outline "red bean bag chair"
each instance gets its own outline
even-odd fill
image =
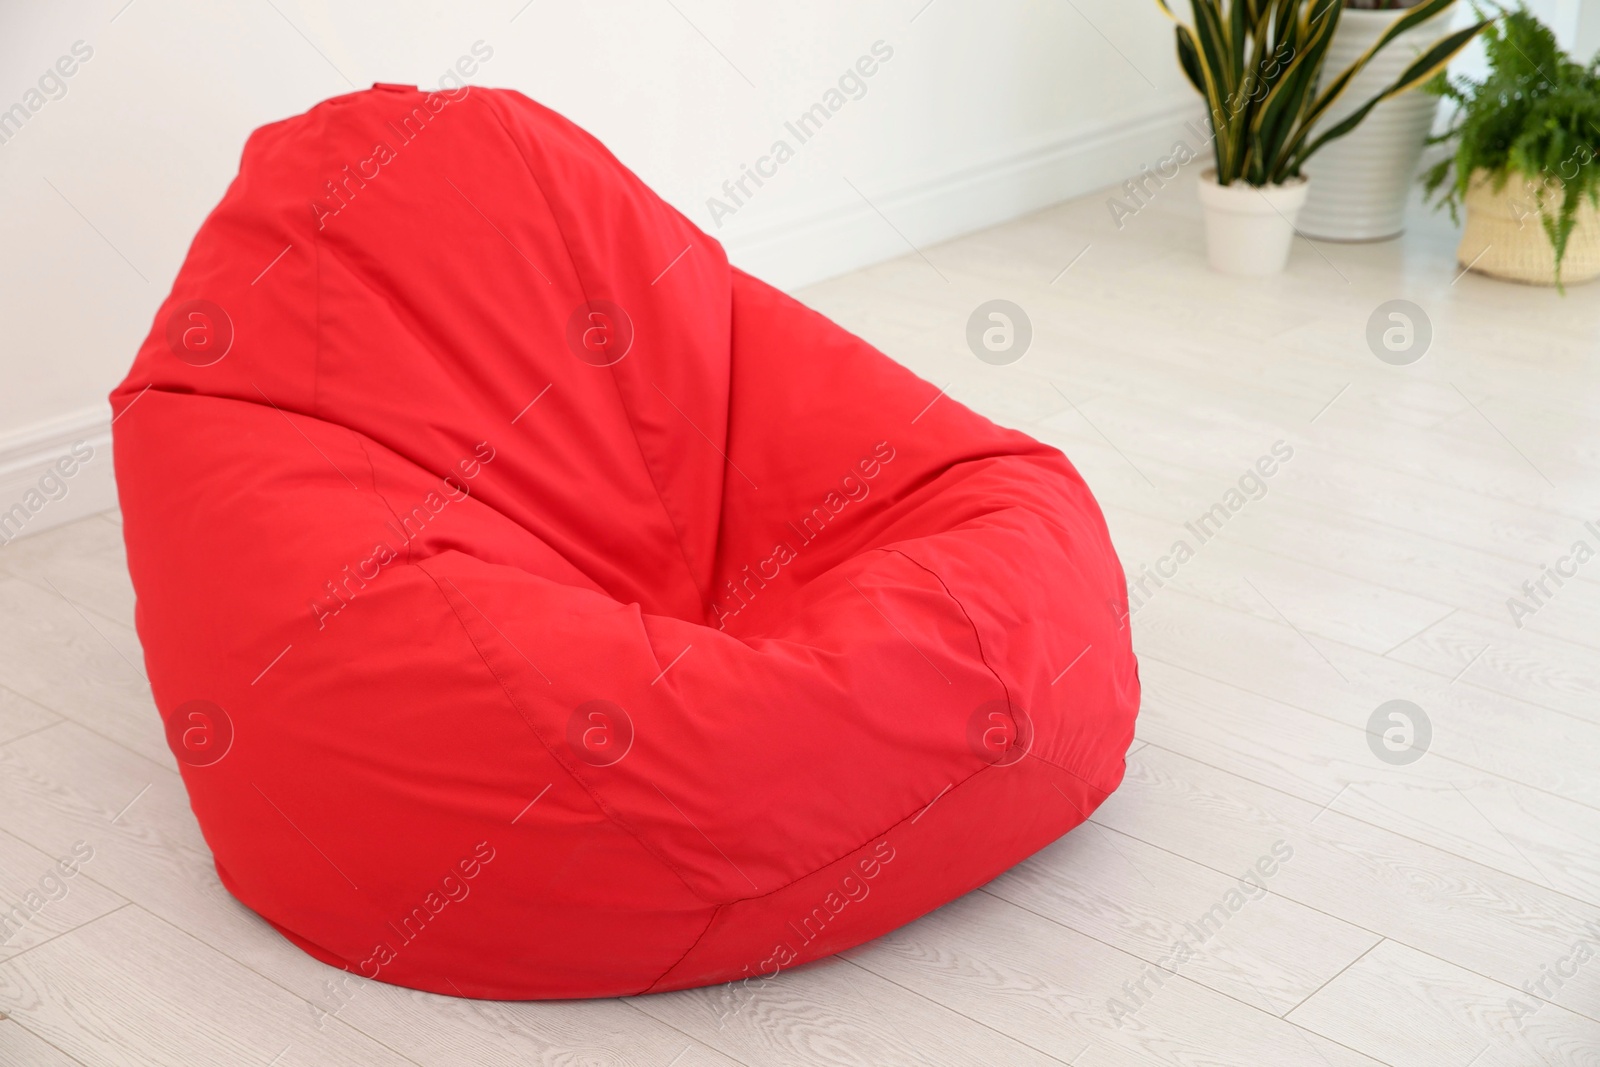
[[[116,471],[149,681],[222,884],[310,955],[367,977],[444,994],[505,999],[616,996],[768,976],[883,934],[990,880],[1084,820],[1120,782],[1139,695],[1121,571],[1096,502],[1060,452],[978,416],[818,314],[727,264],[723,251],[571,122],[511,91],[434,93],[381,84],[255,132],[230,190],[203,225],[126,381],[113,392]]]

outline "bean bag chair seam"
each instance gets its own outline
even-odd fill
[[[346,267],[350,277],[390,308],[393,317],[417,342],[422,349],[434,353],[437,349],[417,330],[390,296],[366,278],[364,273],[350,262],[330,253]],[[329,422],[313,411],[309,416],[327,424],[343,428],[359,441],[365,454],[368,441],[377,444],[407,463],[435,477],[442,477],[400,449],[388,443],[375,440],[363,432],[342,424]],[[391,504],[379,493],[398,527],[400,521]],[[408,539],[406,547],[406,562],[412,562],[412,542]],[[319,239],[319,279],[317,283],[317,296],[320,307],[321,288],[320,277],[320,243]],[[374,468],[373,480],[374,492],[377,492],[375,468],[371,456],[367,453],[369,466]],[[319,357],[317,366],[320,370],[320,352],[321,334],[320,320],[317,333]],[[509,521],[514,521],[480,499],[484,504]]]
[[[311,416],[321,419],[320,396],[321,367],[323,347],[323,256],[325,239],[320,228],[312,234],[312,249],[313,355],[311,367]],[[328,123],[322,122],[319,127],[321,135],[318,142],[319,154],[325,158],[329,153]]]
[[[1014,459],[1026,460],[1049,459],[1051,454],[1062,454],[1053,446],[1038,443],[1038,447],[1013,451],[986,451],[958,457],[937,470],[929,470],[921,477],[910,481],[896,491],[893,498],[897,502],[908,500],[948,476],[953,474],[970,465],[1002,463]],[[1020,504],[1012,504],[1005,508],[985,515],[996,515],[1012,510],[1020,510],[1045,520],[1052,521],[1040,511]]]
[[[694,576],[687,556],[687,552],[682,542],[682,535],[663,499],[652,466],[644,454],[643,448],[639,441],[628,406],[623,399],[620,387],[616,391],[619,406],[628,422],[629,428],[647,475],[650,479],[663,513],[674,532],[674,540],[690,574],[690,579],[700,597],[702,604],[706,601],[705,593]],[[394,318],[418,343],[424,350],[434,351],[435,347],[424,337],[420,334],[402,311],[394,302],[391,296],[370,281],[356,264],[342,258],[330,251],[331,255],[345,265],[351,278],[385,304],[389,306]],[[396,455],[422,470],[428,469],[404,452],[383,442],[377,442]],[[363,443],[368,440],[366,435],[349,427],[340,426]],[[321,242],[318,240],[319,252],[318,256],[319,274],[317,285],[317,294],[319,308],[321,294],[320,269],[321,257],[320,250]],[[317,369],[320,370],[321,327],[319,318],[317,333],[318,354]],[[406,551],[406,559],[408,563],[412,561],[412,545],[408,540]],[[399,519],[385,497],[383,501],[398,525]],[[313,398],[313,410],[309,416],[324,422],[328,422],[315,412],[315,398]],[[615,388],[615,372],[608,368],[601,368],[608,371]],[[702,623],[703,619],[686,621]],[[574,278],[579,276],[574,268]],[[581,277],[578,283],[582,289]],[[585,299],[587,299],[587,290],[585,289]],[[340,425],[334,422],[328,425]],[[557,226],[558,233],[561,227]],[[571,258],[569,250],[569,263]]]
[[[890,547],[882,550],[900,555],[935,578],[972,627],[981,660],[1003,689],[1009,704],[1011,698],[1011,689],[988,661],[977,625],[958,598],[952,592],[939,574],[898,547]],[[1030,749],[1023,755],[1033,758],[1075,778],[1096,790],[1105,792],[1108,796],[1110,791],[1095,783],[1085,776],[1069,768],[1038,754]],[[1031,514],[1038,514],[1030,509],[1020,509]]]
[[[708,934],[718,916],[725,910],[734,906],[764,899],[777,894],[858,852],[873,840],[887,836],[891,832],[919,815],[927,806],[922,806],[915,812],[906,815],[873,834],[835,857],[767,892],[736,899],[717,906],[705,928],[694,940],[677,961],[643,991],[646,995],[668,977],[676,968]],[[945,791],[952,795],[973,778],[987,770],[999,769],[991,765],[980,768],[961,780],[950,785]]]
[[[980,657],[989,673],[994,676],[1009,700],[1010,689],[988,661],[983,652],[982,643],[975,624],[960,601],[953,595],[944,581],[936,572],[899,549],[892,547],[880,547],[857,554],[853,559],[860,559],[874,552],[899,555],[915,566],[931,575],[938,583],[946,596],[962,614],[973,631]],[[887,827],[870,835],[863,841],[846,849],[838,855],[797,876],[769,891],[733,899],[717,906],[721,907],[734,905],[771,896],[811,876],[859,850],[872,840],[885,834],[917,813],[913,812],[892,823]],[[955,788],[970,779],[970,775],[951,787]],[[989,767],[983,767],[973,773],[980,773]],[[919,806],[915,811],[920,812],[923,808]],[[1081,776],[1073,774],[1083,780]]]
[[[1098,784],[1087,777],[1063,765],[1031,751],[1025,753],[1024,758],[1033,759],[1078,780],[1097,792],[1104,794],[1103,798],[1108,797],[1115,790]],[[1079,812],[1086,821],[1089,813]]]
[[[605,801],[584,777],[570,766],[529,719],[520,702],[500,674],[488,660],[460,613],[459,608],[445,591],[438,578],[420,561],[411,565],[429,577],[446,603],[480,660],[499,686],[516,713],[551,757],[579,786],[596,806],[612,823],[635,839],[647,852],[670,870],[680,879],[691,894],[713,908],[720,906],[722,902],[711,900],[698,892],[682,870],[668,858],[664,856]]]
[[[927,808],[927,804],[919,804],[915,810],[890,823],[885,827],[869,835],[859,843],[852,846],[833,858],[817,865],[812,869],[769,891],[739,898],[719,904],[719,908],[737,905],[770,897],[810,877],[859,851],[874,840],[882,837],[920,815]],[[944,792],[949,793],[955,791],[978,775],[990,770],[1005,769],[994,764],[986,764],[952,784]],[[1057,765],[1045,760],[1040,760],[1053,767]],[[1083,780],[1080,775],[1072,775]]]
[[[899,555],[926,572],[936,580],[945,594],[961,613],[971,627],[980,658],[985,667],[1001,687],[1009,705],[1011,700],[1011,689],[989,661],[984,651],[982,638],[978,628],[967,609],[953,593],[945,581],[937,572],[898,547],[889,547],[884,550]]]
[[[379,499],[395,524],[396,528],[400,528],[402,523],[392,504],[378,487],[375,463],[367,447],[367,440],[365,436],[352,430],[351,434],[355,437],[369,468],[369,475],[372,486],[371,490]],[[412,550],[415,539],[407,539],[404,565],[412,565]]]
[[[684,535],[663,496],[653,463],[643,447],[631,409],[617,380],[614,363],[603,368],[612,382],[618,402],[659,505],[674,533],[674,540],[684,562],[689,581],[697,593],[701,606],[700,623],[704,621],[705,605],[710,602],[709,590],[702,587],[689,556],[688,549],[684,542]],[[566,255],[572,275],[586,304],[593,295],[572,253],[565,226],[544,187],[544,183],[524,149],[501,115],[495,98],[491,98],[487,106],[488,111],[516,151],[543,200]],[[718,476],[725,480],[726,469],[719,469]]]
[[[891,823],[833,859],[819,865],[812,870],[768,892],[737,899],[717,906],[706,928],[697,936],[676,963],[641,992],[647,995],[669,977],[672,973],[708,935],[721,914],[735,906],[771,897],[859,852],[875,840],[884,838],[921,816],[927,809],[928,805],[920,805],[916,810]],[[1011,769],[1008,765],[987,764],[950,785],[939,795],[953,798],[963,788],[983,774],[991,772],[1004,772]],[[1101,796],[1102,803],[1112,791],[1095,784],[1082,776],[1049,760],[1034,756],[1040,763],[1082,781]],[[962,895],[993,879],[979,878],[956,896]],[[1077,811],[1077,807],[1068,797],[1068,803]],[[1087,814],[1080,810],[1079,814],[1087,821]]]
[[[884,550],[899,554],[934,577],[944,590],[946,594],[962,613],[972,628],[979,653],[980,659],[1001,686],[1009,705],[1011,701],[1011,690],[1005,681],[989,662],[987,656],[984,652],[982,639],[976,624],[965,607],[949,588],[940,575],[899,548],[889,548]],[[1029,756],[1072,776],[1097,790],[1101,788],[1084,776],[1070,769],[1038,755],[1030,749],[1024,755]],[[1020,509],[1032,514],[1037,514],[1028,509]]]
[[[717,919],[732,904],[718,904],[713,909],[705,926],[679,957],[672,962],[664,971],[637,993],[632,995],[639,996],[648,994],[682,964],[705,939],[711,931]]]

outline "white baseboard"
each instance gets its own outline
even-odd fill
[[[117,500],[111,454],[110,413],[105,407],[99,407],[75,412],[0,436],[0,562],[6,543],[116,506]]]
[[[1155,165],[1178,140],[1194,140],[1184,127],[1185,120],[1202,121],[1203,109],[1194,97],[1187,95],[1161,102],[1136,117],[1105,121],[960,170],[904,182],[895,188],[862,188],[871,205],[855,197],[834,207],[746,230],[712,234],[722,240],[732,262],[775,286],[789,290],[909,253],[907,240],[920,248],[1014,219],[1137,175],[1141,164]]]

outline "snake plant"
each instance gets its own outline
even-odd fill
[[[1425,50],[1389,86],[1338,121],[1319,129],[1318,123],[1372,58],[1400,35],[1445,11],[1455,0],[1425,0],[1398,17],[1354,64],[1330,78],[1323,78],[1327,52],[1344,7],[1344,0],[1192,0],[1194,26],[1179,21],[1165,0],[1155,0],[1176,24],[1178,61],[1187,77],[1207,103],[1212,128],[1217,182],[1225,186],[1239,180],[1255,187],[1295,180],[1308,159],[1325,144],[1352,131],[1378,103],[1424,83],[1437,73],[1487,24],[1483,21],[1444,36]]]

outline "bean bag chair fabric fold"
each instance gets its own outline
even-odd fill
[[[573,124],[514,92],[376,86],[255,132],[229,192],[206,221],[126,380],[113,394],[116,469],[148,678],[223,885],[309,954],[370,978],[445,994],[510,999],[625,995],[767,976],[880,935],[991,879],[1083,821],[1120,782],[1139,696],[1121,571],[1095,500],[1061,453],[976,415],[832,323],[728,264],[722,250]]]

